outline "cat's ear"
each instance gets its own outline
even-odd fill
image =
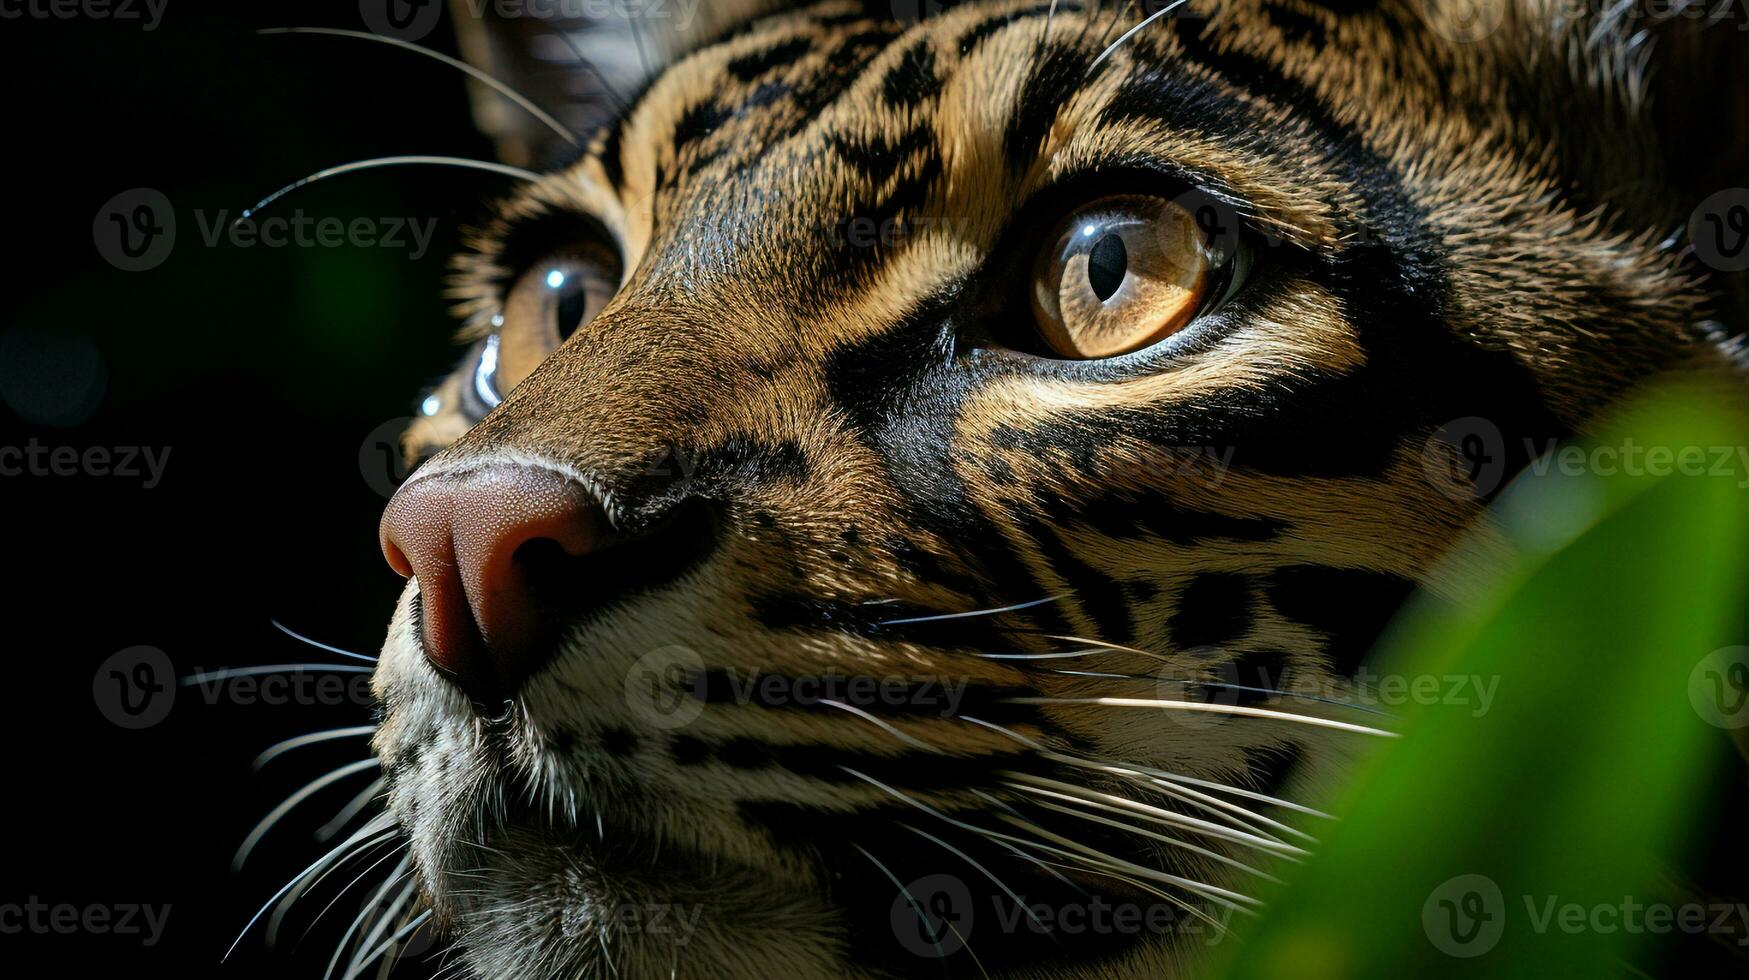
[[[1715,312],[1733,335],[1749,329],[1749,30],[1749,0],[1413,0],[1427,5],[1429,26],[1454,46],[1481,45],[1496,55],[1477,63],[1498,66],[1498,78],[1475,80],[1484,92],[1492,85],[1517,119],[1526,137],[1541,144],[1564,181],[1567,199],[1581,210],[1596,209],[1614,219],[1625,232],[1655,235],[1691,257],[1693,274],[1710,279],[1721,302]]]
[[[1434,31],[1458,46],[1472,43],[1492,49],[1497,57],[1480,63],[1499,65],[1498,89],[1530,133],[1543,140],[1559,169],[1590,203],[1622,209],[1654,226],[1684,218],[1704,198],[1721,189],[1749,182],[1749,0],[1421,0]]]
[[[456,27],[461,55],[469,64],[519,93],[551,118],[552,124],[486,85],[470,81],[473,113],[479,128],[493,140],[502,161],[539,170],[570,161],[598,128],[619,114],[668,65],[702,43],[721,36],[740,24],[788,5],[784,0],[528,0],[498,4],[489,0],[450,0],[449,10]],[[574,136],[576,143],[558,133],[559,128]]]

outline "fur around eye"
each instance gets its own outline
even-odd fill
[[[530,266],[509,290],[496,332],[497,354],[494,383],[500,396],[521,380],[580,327],[593,319],[617,291],[620,276],[617,263],[603,249],[586,254],[554,257]]]
[[[1224,259],[1206,247],[1193,214],[1176,202],[1155,196],[1130,194],[1104,197],[1073,211],[1053,228],[1035,262],[1031,285],[1032,308],[1039,337],[1055,355],[1070,359],[1094,359],[1128,353],[1155,343],[1186,327],[1221,292],[1217,287],[1228,271]]]

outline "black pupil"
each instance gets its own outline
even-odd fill
[[[559,290],[557,310],[557,324],[560,341],[566,340],[581,324],[587,312],[588,294],[579,276],[569,276]]]
[[[1088,281],[1095,294],[1102,303],[1110,298],[1120,287],[1127,273],[1127,249],[1120,235],[1116,233],[1108,233],[1095,244],[1088,257]]]

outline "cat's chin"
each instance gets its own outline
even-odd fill
[[[680,976],[766,977],[773,963],[788,964],[778,971],[822,976],[843,971],[822,957],[834,947],[832,917],[815,893],[782,891],[769,873],[661,845],[604,816],[599,826],[574,826],[527,807],[506,807],[501,825],[488,827],[482,842],[458,842],[448,849],[451,861],[433,898],[445,931],[480,978],[619,977],[634,980]]]

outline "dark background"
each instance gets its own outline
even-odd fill
[[[249,760],[281,737],[370,720],[368,704],[208,704],[198,688],[181,688],[166,720],[137,732],[112,724],[98,708],[93,675],[111,654],[143,644],[163,650],[179,675],[224,666],[341,659],[298,645],[269,626],[272,618],[325,642],[375,654],[399,584],[378,555],[374,532],[391,472],[378,449],[361,469],[361,448],[383,424],[411,415],[418,396],[457,356],[441,288],[459,233],[505,185],[502,178],[456,170],[408,168],[347,176],[303,189],[263,214],[437,220],[430,252],[413,260],[409,248],[207,246],[200,227],[315,169],[372,156],[423,152],[491,159],[490,145],[472,128],[463,76],[442,64],[385,46],[335,37],[254,37],[256,28],[309,24],[365,30],[357,2],[169,3],[161,23],[53,17],[0,20],[0,74],[7,107],[5,291],[0,314],[0,446],[149,447],[170,452],[161,481],[101,475],[0,477],[6,581],[0,588],[11,704],[0,716],[8,751],[6,856],[0,860],[0,903],[171,906],[162,941],[86,932],[0,935],[0,964],[43,963],[74,976],[117,966],[153,976],[207,976],[257,906],[322,851],[310,833],[373,778],[359,774],[317,795],[265,841],[242,875],[227,870],[231,855],[255,822],[304,782],[368,753],[363,738],[295,751],[253,777]],[[162,191],[177,214],[175,247],[160,267],[135,273],[117,270],[94,247],[94,218],[113,196],[138,187]],[[362,906],[360,893],[343,896],[295,956],[269,955],[256,934],[240,946],[225,976],[321,976],[337,932]],[[424,42],[454,53],[447,25]],[[332,890],[287,931],[292,941]]]

